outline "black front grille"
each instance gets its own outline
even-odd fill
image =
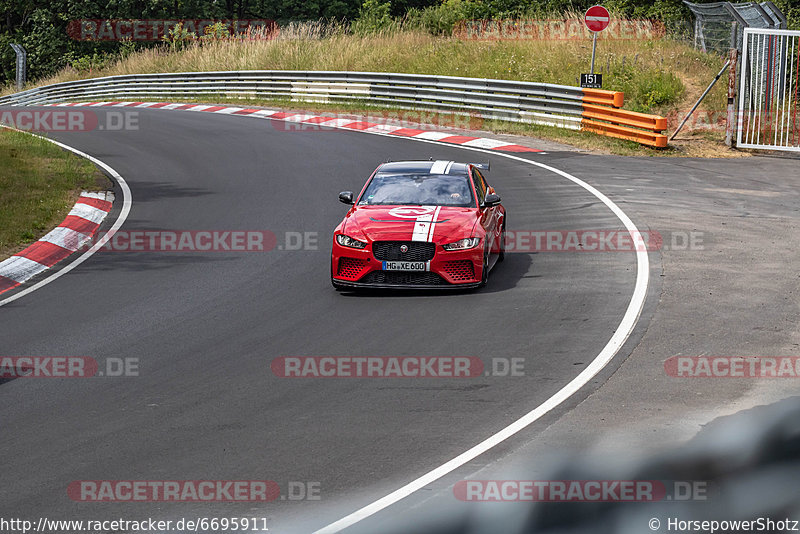
[[[373,271],[363,278],[360,282],[370,284],[405,285],[446,285],[447,283],[442,277],[435,273],[429,272],[384,271]]]
[[[435,254],[435,244],[427,242],[401,241],[377,241],[373,243],[373,253],[376,259],[384,261],[429,261],[433,259]],[[400,247],[404,245],[408,247],[408,252],[402,252]]]

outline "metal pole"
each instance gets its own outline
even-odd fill
[[[700,97],[693,107],[683,120],[679,126],[670,138],[669,141],[673,140],[705,97],[726,70],[732,61],[728,60],[704,92]]]
[[[16,55],[16,86],[18,91],[20,91],[24,88],[26,81],[27,54],[24,47],[15,43],[10,44]]]
[[[593,39],[592,54],[591,63],[590,74],[594,74],[595,56],[596,49],[597,33],[599,32],[593,32]]]
[[[734,139],[735,131],[738,126],[737,121],[740,117],[737,117],[735,105],[736,95],[736,83],[738,56],[738,51],[735,47],[730,50],[730,57],[729,61],[730,65],[728,93],[726,131],[725,144],[731,148],[734,144]]]

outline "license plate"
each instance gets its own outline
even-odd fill
[[[383,261],[383,270],[388,271],[429,271],[429,262],[398,261]]]

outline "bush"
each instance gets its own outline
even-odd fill
[[[625,92],[625,108],[634,111],[649,113],[660,113],[668,106],[676,104],[685,91],[685,87],[679,78],[674,73],[656,69],[646,69],[638,70],[627,66],[623,71],[617,71],[610,79],[614,90],[619,90]]]
[[[682,95],[685,89],[680,79],[671,72],[655,71],[645,71],[642,75],[638,76],[634,85],[635,91],[633,95],[632,107],[639,106],[647,110],[657,110],[665,106],[675,103]]]
[[[193,32],[189,32],[183,27],[183,23],[179,23],[169,29],[168,34],[163,36],[162,40],[170,45],[173,51],[182,49],[189,43],[195,40],[198,36]]]
[[[390,14],[391,7],[389,2],[382,2],[379,0],[364,0],[359,12],[359,17],[351,24],[351,29],[354,34],[362,36],[396,31],[400,29],[400,24]]]
[[[221,22],[217,22],[204,28],[204,34],[200,39],[209,40],[224,40],[230,38],[230,33],[228,29],[224,23]]]
[[[459,0],[447,0],[438,5],[431,6],[422,10],[413,10],[409,12],[407,23],[424,30],[434,35],[450,35],[458,22],[467,18],[465,14],[464,3]]]
[[[91,73],[102,69],[110,65],[116,58],[112,55],[94,52],[94,53],[85,55],[77,56],[69,52],[66,56],[68,63],[72,68],[80,73]]]

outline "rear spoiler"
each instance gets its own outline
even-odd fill
[[[490,171],[490,161],[485,162],[487,163],[471,163],[469,164],[481,170]]]

